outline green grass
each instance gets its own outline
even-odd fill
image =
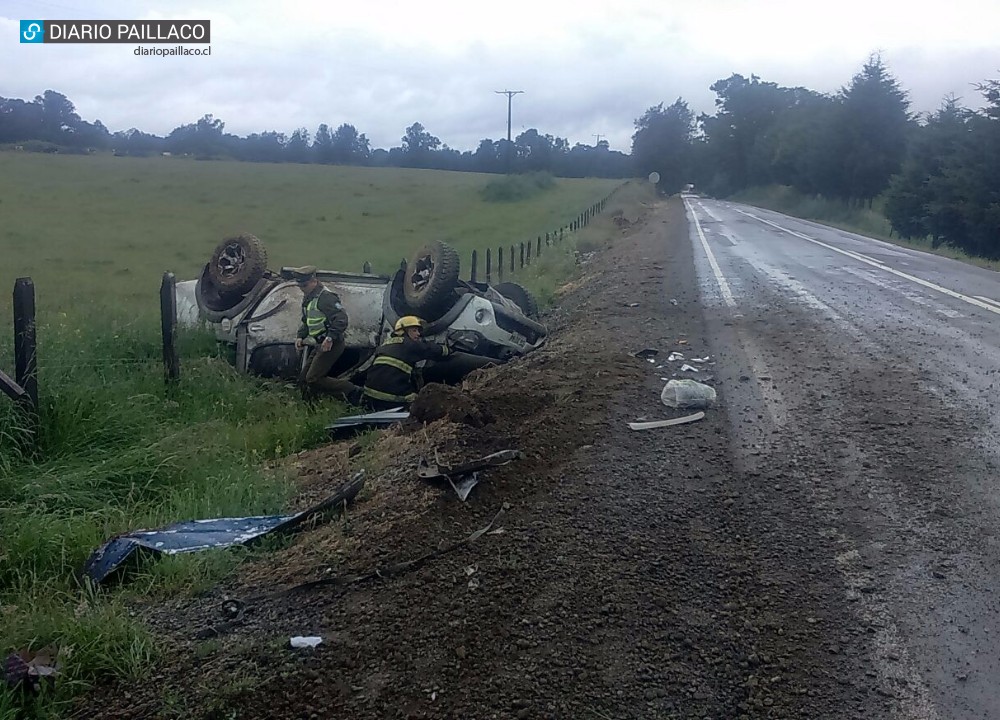
[[[934,254],[992,270],[1000,270],[1000,262],[973,256],[957,248],[945,245],[934,248],[930,239],[905,239],[892,232],[891,224],[882,212],[883,203],[881,199],[876,199],[872,208],[851,206],[841,202],[813,196],[806,196],[787,186],[767,186],[751,188],[732,196],[732,200],[777,211],[789,215],[822,223],[844,230],[875,238],[901,246]]]
[[[132,314],[155,315],[157,291],[163,271],[172,270],[179,279],[195,278],[219,239],[245,231],[259,236],[268,248],[271,266],[313,264],[329,269],[359,271],[367,260],[376,272],[390,272],[423,241],[444,239],[458,248],[465,263],[472,250],[517,242],[560,227],[620,183],[614,180],[557,180],[552,187],[518,203],[498,203],[482,200],[481,191],[496,175],[405,169],[199,161],[177,158],[132,158],[108,156],[67,156],[0,152],[0,248],[6,261],[0,264],[0,322],[9,317],[10,289],[16,276],[31,276],[36,283],[40,319],[47,322],[59,311],[75,317],[96,307],[126,304]]]
[[[517,243],[563,226],[619,183],[612,181],[562,181],[526,200],[509,203],[484,203],[479,192],[493,176],[410,170],[325,167],[0,153],[0,252],[0,287],[12,288],[14,277],[32,276],[37,289],[41,410],[37,447],[29,448],[26,421],[5,398],[0,399],[0,653],[55,644],[65,667],[55,691],[29,705],[27,717],[54,717],[79,689],[108,678],[141,678],[163,649],[128,609],[132,603],[206,591],[256,551],[241,549],[138,561],[124,585],[95,588],[79,576],[90,552],[115,533],[186,519],[279,512],[295,490],[292,481],[266,462],[324,442],[324,426],[344,409],[337,401],[306,408],[294,387],[236,374],[210,335],[183,332],[180,339],[181,381],[172,389],[164,386],[159,335],[157,294],[161,272],[170,268],[181,278],[194,276],[223,235],[250,230],[268,243],[272,267],[309,262],[333,269],[359,270],[366,259],[387,273],[422,240],[447,239],[463,252]],[[513,278],[539,293],[543,302],[575,270],[575,242],[598,227],[599,218]],[[10,297],[9,291],[0,293],[0,368],[12,372]],[[21,717],[22,700],[0,688],[0,720]]]

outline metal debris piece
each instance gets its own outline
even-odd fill
[[[633,430],[644,430],[660,428],[684,424],[697,421],[705,417],[705,413],[702,411],[694,414],[673,419],[647,422],[630,422],[629,427]]]
[[[459,478],[458,482],[454,481],[450,476],[447,476],[448,482],[461,501],[465,502],[472,490],[479,482],[479,472],[474,472]]]
[[[420,478],[427,480],[445,479],[464,503],[471,491],[479,482],[478,471],[491,467],[504,465],[514,460],[524,458],[523,452],[516,450],[503,450],[484,457],[467,462],[454,465],[445,465],[436,458],[436,464],[431,464],[425,459],[421,459],[417,471]]]
[[[12,689],[24,686],[35,692],[40,691],[42,682],[53,683],[59,673],[59,664],[57,660],[58,650],[53,646],[47,646],[36,651],[24,650],[8,655],[4,663],[4,677],[6,685]]]
[[[325,428],[332,439],[346,437],[366,429],[386,427],[409,418],[409,412],[400,407],[394,409],[358,415],[341,417]]]
[[[257,516],[237,518],[218,518],[179,522],[157,530],[138,530],[112,538],[92,553],[85,564],[84,571],[94,581],[100,583],[119,567],[135,552],[141,548],[168,555],[241,545],[248,545],[266,535],[291,531],[309,519],[354,499],[365,483],[364,471],[360,471],[338,492],[304,511],[288,515]]]

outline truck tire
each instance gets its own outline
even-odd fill
[[[267,254],[263,243],[255,236],[248,234],[241,234],[224,240],[216,246],[209,264],[209,273],[212,281],[221,293],[240,295],[247,293],[260,281],[267,269]]]
[[[538,305],[536,300],[532,294],[519,284],[508,282],[499,284],[493,288],[504,297],[518,305],[525,316],[531,319],[537,319],[539,315]]]
[[[430,321],[438,317],[450,308],[455,298],[455,290],[459,280],[460,263],[457,251],[445,243],[436,240],[421,247],[411,258],[406,267],[403,290],[406,303],[426,321]]]

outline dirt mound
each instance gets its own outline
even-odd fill
[[[494,417],[480,406],[472,396],[455,387],[433,383],[423,387],[410,408],[411,418],[422,423],[429,423],[444,419],[454,423],[480,428],[494,421]]]

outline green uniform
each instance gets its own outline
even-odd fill
[[[305,372],[304,381],[309,388],[324,391],[351,402],[357,402],[360,398],[360,388],[346,380],[329,377],[328,374],[345,350],[344,334],[348,326],[348,316],[341,303],[338,295],[319,284],[310,292],[304,295],[302,302],[302,320],[296,336],[302,339],[311,337],[317,341],[317,347],[311,351],[311,357]],[[319,345],[328,337],[332,342],[332,347],[324,352]]]

